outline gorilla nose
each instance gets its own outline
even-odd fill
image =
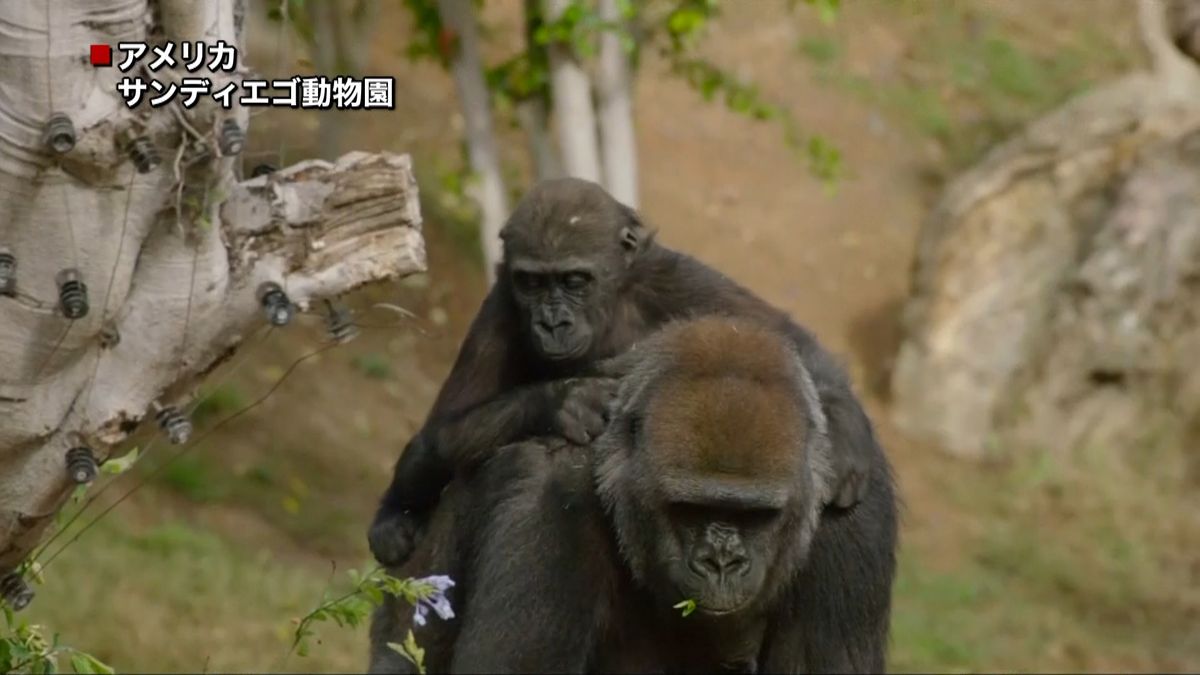
[[[573,323],[569,318],[563,317],[560,317],[547,320],[545,319],[539,321],[539,325],[545,333],[555,335],[572,327]]]
[[[737,551],[718,551],[714,550],[705,552],[693,559],[690,566],[693,571],[703,576],[722,579],[734,576],[744,575],[749,570],[749,560],[747,556]]]

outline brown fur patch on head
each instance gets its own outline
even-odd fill
[[[620,256],[620,230],[630,223],[629,211],[596,183],[575,178],[562,178],[538,182],[520,201],[501,232],[507,258],[514,252],[547,261],[577,257],[594,258],[598,253],[607,251]]]
[[[797,381],[795,354],[783,336],[754,323],[721,317],[707,317],[676,324],[664,329],[662,353],[670,355],[670,362],[649,397],[644,424],[646,440],[655,462],[664,468],[698,476],[718,476],[733,479],[789,479],[800,467],[800,452],[810,425]]]

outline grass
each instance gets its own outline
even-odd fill
[[[216,501],[228,494],[228,487],[220,477],[220,468],[212,466],[210,461],[201,455],[194,453],[180,456],[168,465],[159,476],[158,480],[171,490],[178,493],[194,502]]]
[[[910,14],[913,10],[894,6],[886,10],[892,20],[909,20],[918,23],[922,39],[913,41],[904,55],[887,74],[856,72],[843,62],[843,49],[829,29],[803,38],[796,46],[801,56],[812,63],[819,80],[893,116],[909,128],[940,143],[947,156],[941,171],[946,176],[974,163],[990,148],[1022,125],[1092,85],[1130,67],[1132,58],[1109,38],[1091,30],[1064,31],[1054,44],[1041,44],[1032,40],[1015,40],[998,17],[964,3],[935,3],[923,6],[918,17]]]
[[[192,414],[193,425],[198,428],[206,422],[213,419],[233,412],[246,406],[249,402],[237,384],[225,382],[207,390],[202,390],[198,398],[199,402]]]
[[[947,487],[953,506],[968,512],[980,530],[965,539],[952,564],[940,559],[938,550],[920,537],[903,551],[895,594],[892,667],[896,671],[1035,670],[1127,670],[1188,669],[1200,659],[1200,594],[1189,562],[1200,547],[1200,521],[1193,493],[1179,473],[1154,464],[1149,471],[1132,465],[1125,453],[1087,448],[1055,461],[1052,454],[1031,455],[1006,468],[968,468]]]
[[[351,362],[354,368],[370,379],[381,380],[386,380],[392,378],[393,372],[390,362],[386,356],[381,354],[372,352],[364,354],[356,355]]]
[[[1200,549],[1200,512],[1173,454],[1139,453],[1153,462],[1132,467],[1125,454],[1091,449],[1064,456],[1036,454],[1006,466],[947,465],[925,512],[962,514],[948,550],[931,525],[906,526],[894,598],[890,668],[897,672],[1186,669],[1200,660],[1200,589],[1194,581],[1194,552]],[[89,533],[47,571],[48,582],[30,610],[34,620],[64,632],[63,640],[123,669],[260,671],[280,668],[291,619],[311,609],[330,582],[329,568],[318,550],[340,551],[343,570],[366,552],[345,542],[361,539],[361,513],[329,514],[321,507],[348,483],[343,479],[324,480],[328,471],[308,449],[281,454],[300,459],[283,465],[263,459],[242,471],[208,474],[209,487],[227,495],[224,499],[299,545],[289,553],[258,535],[224,536],[184,521],[162,505],[162,490],[178,491],[172,483],[148,489]],[[362,667],[367,633],[323,625],[308,658],[290,657],[288,669],[344,672]],[[294,511],[281,505],[295,499]]]
[[[216,535],[179,522],[166,522],[140,530],[116,518],[106,519],[47,570],[47,581],[28,610],[31,620],[60,631],[64,643],[90,652],[122,672],[136,671],[175,672],[265,672],[273,670],[343,672],[361,670],[365,657],[364,634],[322,626],[319,630],[321,644],[315,644],[310,657],[284,659],[293,619],[311,610],[329,583],[330,571],[278,558],[269,551],[238,548]]]

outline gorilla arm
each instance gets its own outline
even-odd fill
[[[792,673],[819,672],[885,673],[891,602],[891,581],[895,572],[896,520],[894,486],[886,460],[881,457],[874,464],[871,489],[857,509],[846,511],[826,511],[814,538],[808,560],[795,585],[769,627],[760,664],[762,672]]]
[[[494,288],[485,300],[465,339],[456,361],[435,402],[424,426],[406,446],[395,466],[391,483],[383,496],[369,535],[372,552],[384,564],[396,566],[407,558],[423,514],[435,503],[457,464],[450,456],[476,457],[510,441],[548,429],[553,422],[548,416],[552,394],[548,385],[528,384],[525,375],[512,369],[515,328],[502,305],[504,298]]]

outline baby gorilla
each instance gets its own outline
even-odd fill
[[[670,324],[609,367],[624,374],[608,426],[590,449],[557,440],[509,445],[489,459],[461,493],[470,502],[457,519],[458,548],[441,546],[444,568],[461,575],[457,604],[462,623],[417,630],[418,642],[453,646],[449,653],[427,653],[431,668],[467,672],[883,672],[896,546],[896,508],[890,468],[881,450],[870,459],[872,488],[855,510],[823,509],[835,489],[826,419],[810,372],[789,339],[756,323],[713,317]],[[696,609],[684,616],[679,603]]]

